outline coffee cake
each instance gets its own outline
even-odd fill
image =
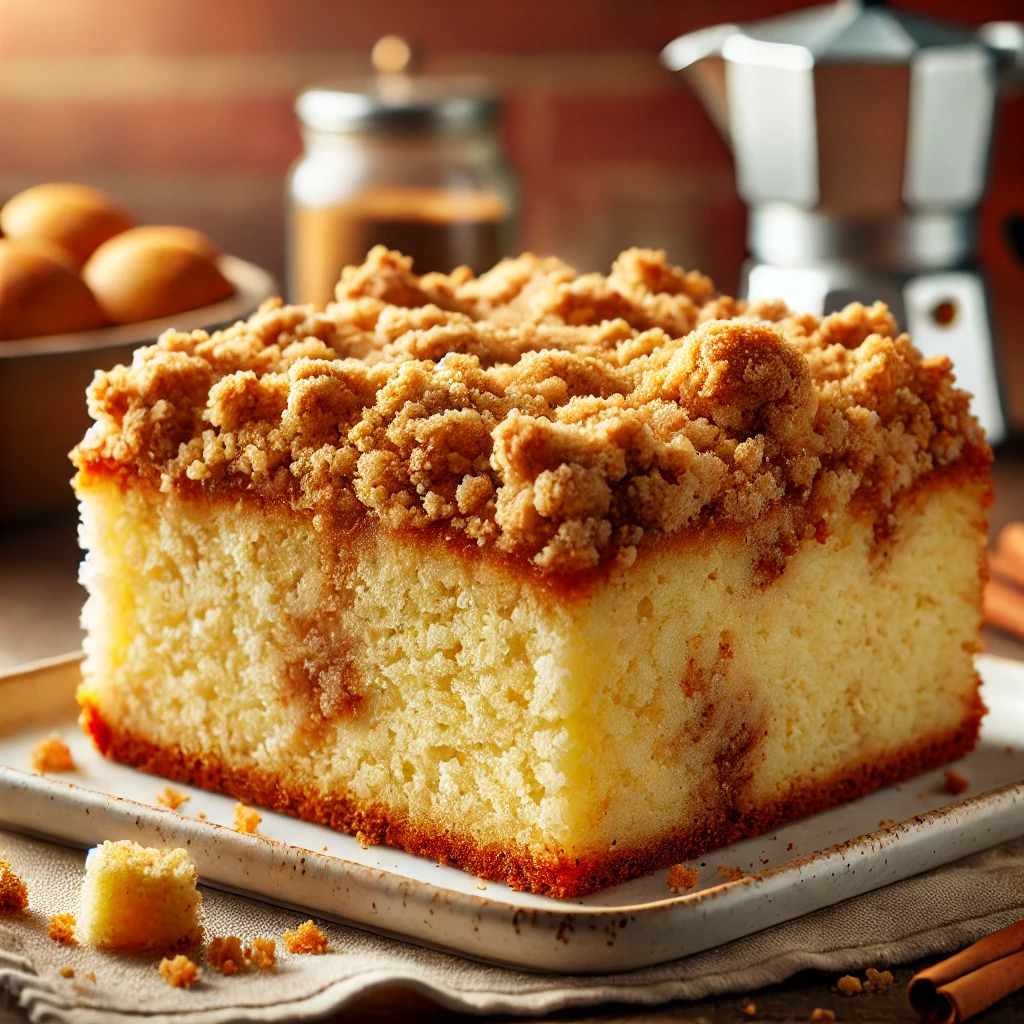
[[[94,425],[73,454],[82,518],[87,640],[81,719],[99,749],[112,759],[441,860],[533,892],[572,897],[666,866],[954,759],[974,745],[983,711],[972,656],[977,649],[991,454],[945,359],[923,359],[881,303],[820,318],[719,295],[708,278],[670,266],[661,252],[627,250],[607,275],[579,274],[558,260],[522,255],[477,278],[467,270],[418,277],[402,255],[379,248],[345,272],[327,308],[266,303],[252,319],[214,334],[168,332],[126,366],[98,374],[88,394]]]

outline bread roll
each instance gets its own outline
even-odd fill
[[[144,237],[131,244],[104,246],[91,257],[81,274],[108,317],[116,323],[129,323],[165,317],[220,301],[230,296],[235,289],[218,268],[214,260],[193,250],[161,240],[148,240]]]
[[[61,264],[77,276],[79,275],[80,268],[75,259],[70,252],[57,244],[43,239],[31,238],[0,238],[0,245],[7,247],[12,247],[24,252],[30,252],[45,256]]]
[[[93,329],[104,324],[106,319],[97,302],[85,284],[69,266],[66,258],[46,254],[43,247],[33,243],[22,243],[16,240],[0,239],[0,341]]]
[[[66,183],[53,183],[34,186],[14,196],[0,210],[0,226],[5,236],[14,239],[32,238],[50,241],[67,250],[80,266],[101,243],[132,226],[133,218],[103,192],[88,186]]]
[[[206,236],[197,230],[182,226],[160,225],[144,225],[131,228],[118,234],[105,242],[93,254],[98,259],[101,253],[107,253],[112,247],[127,246],[134,246],[141,243],[161,243],[186,249],[211,259],[216,259],[220,254],[218,247]]]

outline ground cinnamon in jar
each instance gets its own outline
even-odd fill
[[[501,147],[498,129],[500,101],[487,82],[474,77],[417,75],[376,59],[377,76],[360,82],[310,88],[297,99],[296,108],[305,148],[290,174],[289,290],[294,301],[323,304],[331,300],[343,266],[361,263],[369,249],[380,243],[413,257],[416,272],[449,272],[463,264],[480,273],[514,250],[514,183]],[[400,40],[389,40],[387,50],[408,59],[409,47]]]
[[[506,251],[503,241],[510,212],[506,201],[494,193],[380,186],[370,188],[337,203],[317,208],[296,203],[293,213],[293,285],[296,301],[322,304],[331,301],[342,267],[360,262],[373,245],[382,244],[412,257],[417,272],[446,272],[465,264],[478,274],[494,265]]]

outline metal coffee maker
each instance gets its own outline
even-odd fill
[[[1007,428],[984,278],[976,263],[977,209],[984,192],[997,93],[1001,86],[1020,85],[1024,77],[1024,28],[1016,22],[991,23],[974,32],[877,5],[842,0],[762,22],[713,26],[678,38],[663,50],[662,60],[671,70],[684,71],[734,151],[739,194],[750,207],[748,244],[751,255],[744,268],[743,289],[748,298],[783,298],[792,308],[823,315],[853,302],[885,301],[925,355],[946,354],[953,359],[959,384],[974,394],[973,407],[993,444],[1005,437]]]

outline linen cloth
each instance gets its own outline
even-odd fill
[[[934,954],[946,954],[1024,916],[1024,839],[1007,844],[709,951],[654,967],[603,976],[568,976],[527,973],[478,963],[337,924],[318,922],[328,936],[331,952],[323,956],[287,955],[280,940],[283,931],[301,924],[303,914],[204,887],[203,900],[207,936],[235,934],[246,940],[261,935],[277,938],[279,955],[276,971],[223,977],[206,967],[200,980],[189,990],[172,989],[156,972],[160,956],[114,954],[85,947],[65,948],[47,938],[48,919],[57,912],[77,913],[85,853],[0,831],[0,859],[8,859],[29,886],[30,909],[22,914],[0,913],[0,984],[35,1023],[110,1024],[133,1021],[201,1024],[314,1019],[383,987],[406,987],[459,1012],[531,1015],[610,1002],[650,1006],[674,1000],[749,993],[809,968],[841,973],[896,965]],[[74,967],[73,980],[59,975],[63,966]]]

